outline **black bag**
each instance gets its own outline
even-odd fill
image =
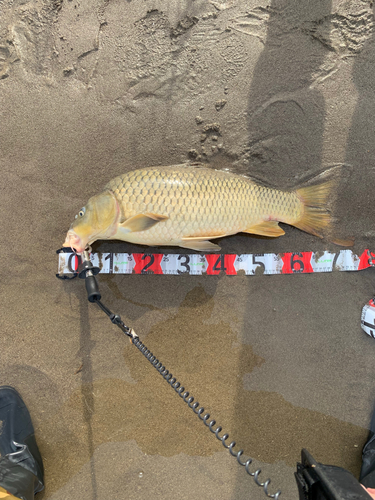
[[[301,463],[297,463],[297,471],[295,475],[298,487],[300,500],[370,500],[371,496],[366,491],[353,474],[343,468],[334,466],[317,463],[310,453],[304,448],[301,453]]]

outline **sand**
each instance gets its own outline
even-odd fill
[[[373,205],[375,113],[374,22],[372,3],[362,0],[336,1],[157,1],[6,0],[0,4],[0,146],[2,235],[1,240],[1,382],[18,388],[30,410],[46,470],[43,500],[166,499],[226,499],[265,498],[263,493],[195,415],[101,311],[87,301],[83,280],[57,281],[57,251],[76,212],[113,177],[135,168],[199,160],[213,167],[252,176],[268,185],[288,189],[334,165],[342,165],[332,211],[337,221],[324,241],[283,224],[286,235],[275,240],[242,234],[219,240],[224,254],[339,250],[331,238],[355,237],[354,252],[374,247]],[[298,497],[293,473],[303,447],[308,449],[318,461],[346,467],[357,476],[374,400],[375,342],[360,329],[360,309],[375,293],[373,269],[359,272],[284,276],[98,276],[103,302],[122,317],[230,436],[262,472],[261,478],[271,477],[270,492],[281,487],[283,499]],[[143,252],[146,248],[119,242],[96,242],[93,251]],[[152,251],[181,253],[178,249],[159,248]]]

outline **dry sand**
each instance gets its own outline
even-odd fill
[[[333,210],[337,220],[333,232],[336,237],[355,237],[354,252],[374,247],[373,208],[375,113],[374,18],[372,2],[361,0],[336,1],[154,0],[92,1],[82,0],[5,0],[0,3],[0,143],[2,236],[1,241],[1,382],[13,385],[21,392],[32,414],[46,470],[46,490],[38,496],[46,500],[163,499],[259,499],[265,497],[245,472],[114,325],[87,300],[83,281],[58,282],[56,253],[76,212],[111,179],[135,167],[182,163],[192,159],[253,176],[275,187],[289,188],[335,164],[344,164]],[[346,467],[357,475],[375,395],[375,342],[360,329],[360,309],[374,294],[373,270],[360,272],[288,276],[187,277],[163,276],[98,276],[104,302],[137,331],[138,335],[244,450],[272,481],[271,491],[282,488],[282,498],[297,498],[293,472],[303,446],[319,461]],[[339,250],[333,245],[285,225],[286,235],[276,240],[240,235],[220,240],[224,253]],[[117,242],[94,244],[93,251],[144,251],[141,247]]]

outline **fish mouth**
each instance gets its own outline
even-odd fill
[[[70,247],[74,252],[81,253],[86,249],[87,243],[83,244],[83,243],[81,239],[73,230],[69,230],[66,237],[65,241],[62,246],[65,247]]]

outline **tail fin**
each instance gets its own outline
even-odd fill
[[[332,191],[336,184],[335,180],[330,180],[322,183],[297,189],[295,192],[303,204],[303,214],[298,222],[291,224],[294,226],[304,231],[319,237],[319,238],[323,238],[323,230],[329,228],[333,219],[327,208],[328,201]],[[354,243],[354,238],[343,239],[330,236],[329,239],[331,242],[340,246],[352,246]]]
[[[338,164],[313,177],[301,186],[296,188],[294,192],[303,204],[303,209],[301,219],[291,225],[321,238],[323,238],[323,232],[328,234],[328,239],[333,243],[343,246],[352,246],[354,242],[354,238],[340,239],[333,236],[330,227],[333,219],[328,207],[334,201],[338,184],[347,181],[352,169],[351,165],[345,164]]]
[[[331,222],[331,216],[327,208],[327,204],[330,193],[335,183],[333,180],[329,180],[320,184],[300,188],[295,191],[298,197],[302,202],[304,207],[301,219],[292,225],[298,228],[313,235],[323,238],[323,230],[329,226]]]

